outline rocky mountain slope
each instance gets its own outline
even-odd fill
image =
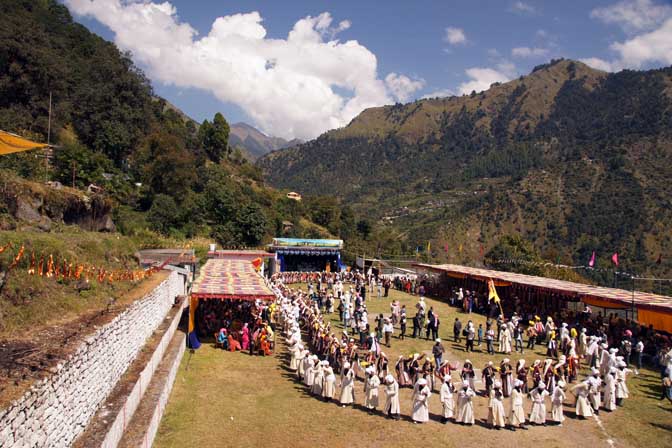
[[[667,224],[672,217],[672,189],[666,180],[672,173],[672,68],[607,74],[572,60],[557,60],[537,67],[528,75],[477,94],[417,101],[409,104],[380,107],[364,111],[345,128],[331,131],[306,144],[269,154],[257,163],[273,185],[309,194],[337,193],[361,211],[400,231],[409,250],[433,238],[436,248],[465,246],[463,252],[449,255],[466,261],[477,258],[482,244],[486,252],[503,234],[518,233],[531,241],[547,258],[585,264],[593,249],[604,255],[620,251],[625,267],[642,272],[663,272],[671,265],[651,263],[661,254],[672,251],[672,232]],[[440,249],[437,258],[447,258]]]

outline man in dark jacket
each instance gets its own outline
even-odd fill
[[[453,330],[455,342],[460,342],[461,340],[461,336],[462,324],[459,319],[456,316]]]

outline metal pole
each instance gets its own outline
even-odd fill
[[[49,149],[50,143],[51,124],[52,106],[52,93],[50,90],[49,98],[49,102],[48,123],[48,136],[47,141],[48,147]],[[45,152],[45,182],[49,181],[48,180],[48,154],[49,153]]]
[[[632,278],[632,305],[631,303],[632,310],[631,308],[632,318],[631,316],[632,321],[635,321],[635,279],[633,275]]]

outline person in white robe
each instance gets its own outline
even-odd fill
[[[301,381],[303,380],[305,369],[308,363],[307,358],[309,355],[309,351],[304,349],[297,354],[297,378]]]
[[[322,392],[324,373],[324,366],[323,362],[317,361],[314,370],[314,374],[313,383],[311,387],[311,393],[316,396],[321,396]]]
[[[505,427],[506,423],[505,410],[504,411],[503,401],[504,395],[502,389],[502,383],[499,381],[495,381],[489,397],[488,408],[488,423],[494,428],[498,430]]]
[[[307,366],[305,370],[304,377],[304,384],[310,388],[311,388],[313,383],[315,370],[315,366],[317,357],[316,355],[311,355]]]
[[[296,343],[293,343],[289,348],[290,358],[290,362],[289,367],[292,371],[296,371],[298,367],[297,357],[299,353],[302,349],[303,348],[300,344]]]
[[[508,325],[503,325],[500,336],[500,352],[506,354],[510,354],[512,350],[512,345],[511,347],[512,340],[511,333],[509,329]]]
[[[475,392],[470,388],[468,383],[463,383],[462,388],[458,394],[458,405],[456,422],[465,425],[473,425],[475,421],[473,406],[473,399]]]
[[[532,424],[541,425],[546,425],[546,410],[545,399],[549,394],[544,383],[542,381],[531,393],[531,398],[533,403],[529,420]]]
[[[627,364],[623,361],[619,361],[618,368],[616,372],[616,403],[619,407],[623,405],[623,400],[629,397],[629,390],[626,383],[627,375],[631,370],[626,368]]]
[[[366,408],[372,411],[376,409],[379,403],[379,392],[380,380],[376,374],[375,368],[369,367],[365,370],[366,376],[364,388],[365,396],[365,400],[364,404]]]
[[[515,380],[511,396],[511,412],[509,421],[510,425],[509,429],[513,431],[517,428],[526,429],[525,425],[526,417],[525,419],[524,400],[524,393],[522,390],[523,382],[519,380]]]
[[[412,419],[414,423],[423,423],[429,421],[429,398],[431,394],[431,391],[425,378],[419,378],[414,387],[413,398],[413,404]]]
[[[324,361],[325,365],[324,370],[322,392],[322,396],[326,402],[334,398],[335,391],[336,377],[334,373],[333,368],[329,365],[329,361]]]
[[[443,383],[440,390],[440,401],[442,404],[443,410],[442,423],[447,423],[449,419],[454,418],[454,400],[453,395],[454,389],[450,375],[445,375]]]
[[[616,369],[612,367],[604,378],[603,391],[603,406],[606,411],[611,412],[616,409]]]
[[[562,424],[565,418],[564,413],[563,405],[566,395],[564,391],[566,384],[563,380],[559,380],[551,396],[551,418],[553,422],[557,423],[558,426],[562,426]]]
[[[587,379],[572,388],[572,391],[576,397],[576,405],[575,403],[577,417],[583,419],[588,418],[593,416],[593,410],[589,402],[590,387],[591,386]]]
[[[588,343],[587,332],[586,328],[582,328],[580,333],[579,336],[579,341],[577,354],[580,358],[584,358],[585,355],[588,347]]]
[[[386,401],[384,411],[388,416],[388,417],[396,420],[400,419],[399,387],[399,386],[393,375],[389,374],[385,378],[385,385]]]
[[[601,406],[601,391],[602,381],[600,377],[600,370],[596,368],[591,369],[592,376],[587,379],[587,381],[590,387],[589,388],[588,395],[591,406],[592,405],[594,414],[599,415],[599,410]]]
[[[355,400],[354,387],[355,378],[355,374],[351,367],[349,362],[345,362],[343,368],[343,373],[341,383],[340,403],[342,407],[346,407],[346,405],[353,404]]]

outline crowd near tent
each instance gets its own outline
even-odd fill
[[[504,301],[506,308],[506,298],[515,297],[532,299],[545,305],[549,308],[566,308],[576,304],[583,304],[607,310],[621,310],[629,317],[635,317],[640,324],[653,325],[656,329],[672,332],[672,298],[645,292],[602,287],[522,274],[447,264],[441,265],[432,265],[419,263],[414,266],[421,272],[432,272],[445,275],[442,280],[447,286],[456,286],[476,289],[480,286],[484,290],[488,281],[492,279]]]
[[[488,281],[492,279],[506,309],[507,298],[516,297],[538,302],[550,309],[569,308],[578,304],[601,308],[606,311],[619,311],[643,325],[652,325],[655,329],[672,333],[672,298],[652,293],[596,286],[528,275],[449,264],[437,265],[418,263],[414,265],[419,273],[431,273],[442,274],[440,281],[445,288],[458,287],[478,289],[486,289]]]
[[[201,302],[209,300],[240,301],[273,301],[276,297],[258,270],[261,266],[259,257],[250,259],[254,254],[237,251],[228,254],[220,253],[217,258],[210,258],[203,266],[191,289],[189,315],[189,330],[190,340],[194,340],[194,331],[196,327],[196,312]]]
[[[270,251],[275,254],[275,270],[282,272],[319,272],[323,271],[332,272],[338,272],[345,268],[341,260],[341,251],[343,248],[343,240],[319,239],[274,238],[270,246]]]

